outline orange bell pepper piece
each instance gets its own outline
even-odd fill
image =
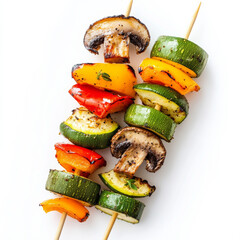
[[[56,153],[56,157],[60,165],[64,167],[67,171],[73,173],[77,172],[82,176],[87,177],[99,168],[103,166],[106,166],[106,162],[102,156],[95,152],[91,150],[78,146],[71,144],[66,144],[57,143],[55,146]]]
[[[68,198],[62,197],[64,198],[58,198],[47,200],[39,204],[42,206],[44,211],[47,213],[51,211],[57,211],[61,213],[65,212],[68,215],[73,218],[79,221],[80,222],[85,222],[89,215],[89,211],[78,201]]]
[[[177,91],[181,94],[184,95],[192,91],[196,91],[200,90],[200,88],[198,84],[190,77],[185,73],[177,68],[162,61],[157,60],[152,58],[147,58],[142,61],[142,62],[139,67],[139,73],[142,77],[143,81],[148,82],[159,84],[164,86],[169,87]]]

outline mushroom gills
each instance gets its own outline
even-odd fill
[[[115,173],[116,172],[122,173],[123,172],[129,176],[133,176],[146,157],[148,153],[146,150],[147,149],[142,149],[139,145],[139,147],[134,146],[130,146],[124,153],[122,156],[121,160],[117,163],[114,169]]]
[[[116,158],[120,158],[126,150],[130,147],[131,143],[127,141],[122,141],[124,142],[120,142],[114,147],[116,148],[112,149],[113,153],[112,153]]]
[[[164,161],[166,154],[166,150],[163,145],[161,140],[158,136],[147,130],[135,127],[125,127],[117,132],[113,137],[111,141],[111,152],[113,156],[117,158],[121,158],[114,168],[114,172],[126,174],[131,179],[135,173],[144,160],[146,160],[146,170],[150,172],[156,172],[162,165]]]
[[[90,26],[86,32],[84,38],[84,45],[86,49],[95,54],[97,54],[101,44],[104,43],[104,52],[105,62],[116,63],[125,63],[129,62],[129,44],[131,43],[135,45],[137,54],[143,53],[148,46],[150,41],[150,35],[148,30],[146,26],[136,18],[131,16],[127,17],[122,15],[104,18],[97,21]]]
[[[114,34],[116,35],[111,35],[105,36],[104,41],[104,56],[105,62],[114,63],[129,63],[129,48],[130,38],[127,36],[120,35]]]
[[[162,166],[164,161],[165,156],[162,155],[162,156],[158,154],[157,157],[150,149],[146,157],[146,159],[147,164],[146,165],[146,169],[150,172],[154,172]],[[157,159],[158,157],[160,160],[159,162]]]

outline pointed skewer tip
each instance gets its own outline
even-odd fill
[[[194,14],[192,20],[190,24],[187,32],[185,36],[185,39],[188,39],[192,30],[193,26],[198,15],[199,9],[200,11],[201,3],[202,2],[200,2],[197,9]]]

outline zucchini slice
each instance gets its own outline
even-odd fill
[[[66,197],[72,198],[76,200],[79,200],[83,205],[87,206],[91,206],[96,204],[98,200],[99,196],[100,189],[100,185],[86,178],[65,172],[56,170],[50,170],[46,184],[45,188],[49,191],[62,195]]]
[[[100,118],[95,115],[85,108],[81,106],[80,108],[73,110],[73,114],[64,122],[60,126],[60,131],[68,140],[77,145],[88,148],[95,149],[99,149],[106,148],[110,145],[110,141],[112,137],[119,129],[119,125],[110,118],[112,117],[109,116],[105,118]]]
[[[161,59],[158,59],[164,61],[164,59],[169,60],[165,62],[176,67],[185,72],[192,77],[199,77],[204,69],[206,65],[208,59],[208,55],[206,51],[196,44],[186,39],[178,37],[168,36],[160,36],[155,43],[152,49],[151,53],[151,57],[157,57]]]
[[[163,86],[155,84],[141,83],[143,84],[138,84],[134,86],[134,88],[143,103],[143,104],[156,109],[158,107],[161,112],[173,119],[176,123],[180,123],[185,119],[188,114],[189,109],[189,105],[187,100],[185,96],[182,95],[173,89]]]
[[[136,104],[132,104],[127,110],[125,114],[125,121],[128,125],[135,126],[147,129],[153,132],[158,135],[165,140],[169,142],[170,142],[173,137],[175,129],[177,125],[172,119],[161,112],[150,107]]]
[[[134,224],[139,222],[143,211],[145,206],[145,204],[135,199],[116,193],[108,191],[102,191],[102,192],[99,199],[98,205],[94,206],[98,209],[107,214],[111,215],[115,212],[119,213],[118,214],[117,218]]]
[[[151,196],[151,194],[156,190],[155,186],[150,186],[147,181],[137,177],[130,178],[128,177],[124,174],[117,173],[112,170],[110,172],[104,173],[99,174],[100,179],[102,180],[105,185],[115,192],[116,192],[132,197],[140,197]]]

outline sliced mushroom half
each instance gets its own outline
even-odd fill
[[[104,54],[105,62],[125,63],[129,62],[129,44],[130,42],[136,46],[136,51],[138,54],[143,52],[149,44],[150,40],[150,36],[147,27],[139,20],[134,17],[126,17],[123,15],[118,15],[120,16],[115,16],[104,18],[92,24],[86,32],[84,38],[84,46],[91,52],[98,55],[98,50],[100,49],[100,45],[104,43]]]
[[[114,168],[114,172],[124,173],[131,177],[135,174],[136,171],[142,163],[144,159],[147,161],[146,170],[150,172],[154,172],[158,170],[163,164],[166,155],[166,151],[164,147],[160,138],[156,135],[146,130],[134,127],[126,127],[117,132],[114,136],[111,141],[111,152],[113,156],[117,158],[121,158]]]

